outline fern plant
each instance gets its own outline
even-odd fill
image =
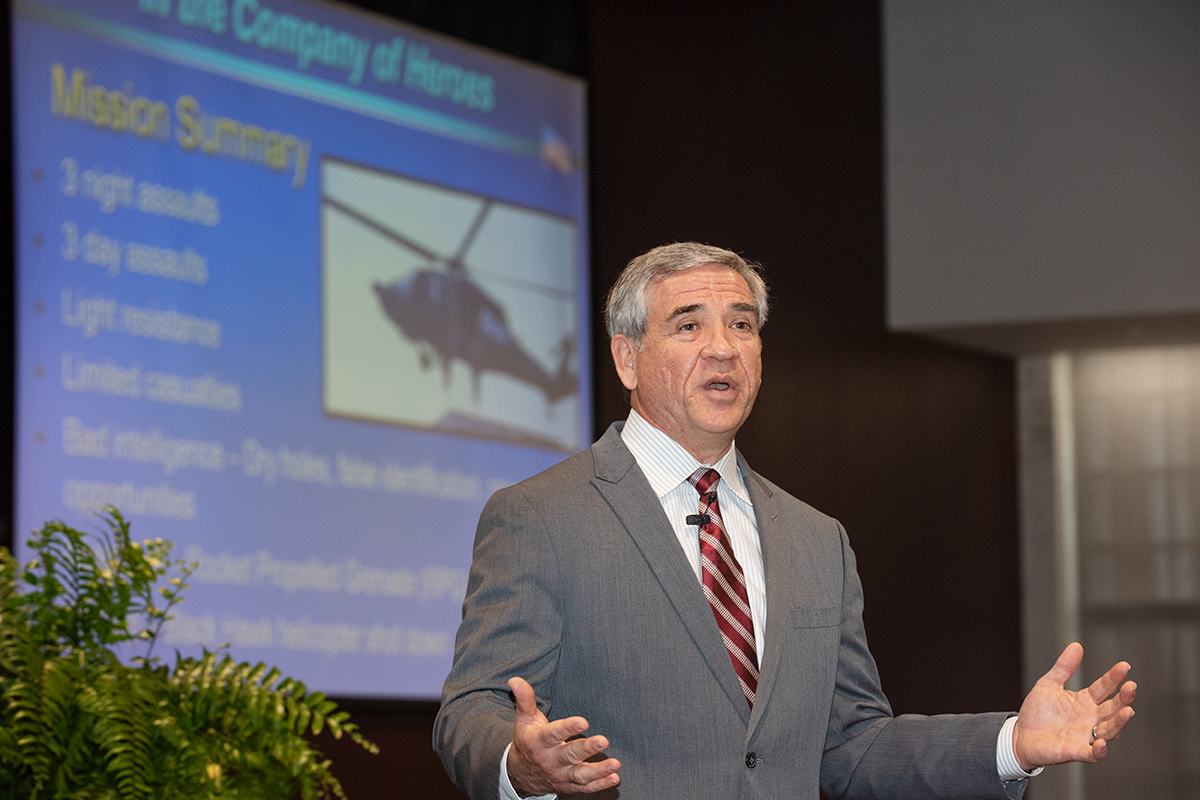
[[[87,535],[60,522],[48,522],[29,544],[37,557],[21,568],[6,549],[0,547],[0,799],[77,798],[84,800],[190,800],[194,798],[300,798],[345,797],[326,761],[305,736],[327,730],[337,739],[345,735],[371,752],[377,752],[332,700],[262,664],[239,663],[226,653],[205,651],[199,658],[177,656],[171,668],[154,656],[154,645],[173,607],[182,600],[190,567],[170,558],[171,543],[161,539],[134,541],[123,516],[111,506],[102,516],[107,526],[91,543]],[[146,649],[125,664],[115,653],[133,646]]]

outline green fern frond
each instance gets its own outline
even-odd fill
[[[188,707],[194,724],[205,725],[214,742],[225,742],[229,746],[214,749],[211,755],[226,774],[239,775],[251,767],[265,775],[278,774],[291,789],[307,796],[341,795],[340,789],[324,761],[320,759],[302,735],[310,731],[315,734],[329,726],[331,733],[347,715],[343,711],[331,726],[329,714],[337,707],[321,693],[309,694],[303,682],[281,676],[277,669],[266,669],[263,664],[237,663],[228,654],[218,659],[217,653],[206,652],[200,659],[181,659],[171,679],[180,693],[180,705]],[[377,748],[357,734],[357,728],[349,724],[338,730],[354,732],[354,740],[375,753]],[[210,713],[215,708],[222,710],[220,714]]]
[[[79,532],[60,522],[47,523],[30,543],[38,558],[22,568],[0,547],[0,798],[103,800],[208,800],[212,798],[305,798],[344,797],[342,788],[304,734],[328,731],[337,738],[345,734],[371,752],[378,751],[327,697],[261,663],[238,662],[225,652],[205,652],[198,658],[177,657],[173,669],[158,664],[151,651],[172,606],[181,601],[190,569],[169,558],[171,544],[160,539],[134,542],[126,519],[110,508],[95,547]],[[119,662],[111,647],[132,640],[147,641],[147,649],[133,667]]]
[[[86,710],[95,716],[92,737],[105,762],[105,769],[113,777],[120,795],[124,800],[145,797],[149,790],[150,771],[153,760],[155,739],[153,727],[146,725],[146,721],[157,719],[158,699],[151,681],[132,679],[141,675],[123,669],[97,676],[92,685],[94,692],[88,696],[91,701]]]

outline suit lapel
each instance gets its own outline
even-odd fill
[[[618,434],[623,423],[614,423],[592,449],[595,466],[594,485],[607,502],[642,554],[712,672],[745,721],[749,722],[750,712],[708,603],[658,499]]]
[[[738,461],[754,510],[763,559],[766,599],[766,627],[763,654],[753,713],[750,722],[752,733],[769,701],[770,695],[780,668],[789,617],[793,579],[788,549],[787,533],[780,522],[779,502],[773,491],[757,474],[750,470],[739,452]]]

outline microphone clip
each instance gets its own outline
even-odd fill
[[[687,525],[703,526],[709,524],[711,520],[710,516],[706,514],[696,514],[692,515],[688,515],[685,519]]]

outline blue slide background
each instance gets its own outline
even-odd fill
[[[13,2],[12,6],[18,310],[17,545],[23,559],[25,534],[52,517],[95,527],[80,498],[96,498],[97,485],[185,498],[132,511],[134,536],[170,538],[179,556],[200,561],[192,588],[167,638],[174,645],[230,643],[238,660],[267,660],[319,690],[351,696],[435,697],[449,664],[477,516],[491,489],[517,481],[562,459],[562,453],[324,416],[322,409],[320,162],[331,156],[574,220],[577,305],[578,441],[591,438],[584,98],[583,83],[399,24],[333,6],[285,0],[241,4],[241,12],[267,9],[385,44],[401,36],[406,48],[427,47],[432,57],[494,79],[495,107],[487,112],[367,76],[355,87],[342,72],[238,40],[230,27],[221,34],[182,25],[174,3],[165,18],[139,10],[139,2]],[[288,134],[312,145],[302,186],[293,172],[182,147],[174,103],[185,94],[205,113]],[[87,71],[91,85],[167,103],[171,136],[146,138],[54,114],[52,74],[62,64],[68,93],[74,70]],[[220,221],[213,227],[121,206],[111,210],[68,183],[88,170],[209,195],[219,203]],[[206,262],[204,285],[104,266],[101,247],[88,256],[86,243],[108,242],[126,257],[131,242],[199,254]],[[149,372],[216,380],[240,388],[241,408],[234,411],[158,402],[145,397]],[[136,336],[122,321],[130,308],[190,315],[220,323],[219,347]],[[404,475],[391,488],[342,485],[338,454]],[[107,365],[137,378],[138,397],[120,396],[79,372],[84,364]],[[218,463],[196,457],[173,468],[160,459],[163,441],[206,444]],[[85,327],[89,309],[101,311],[94,331]],[[142,441],[141,456],[131,455],[129,441]]]

